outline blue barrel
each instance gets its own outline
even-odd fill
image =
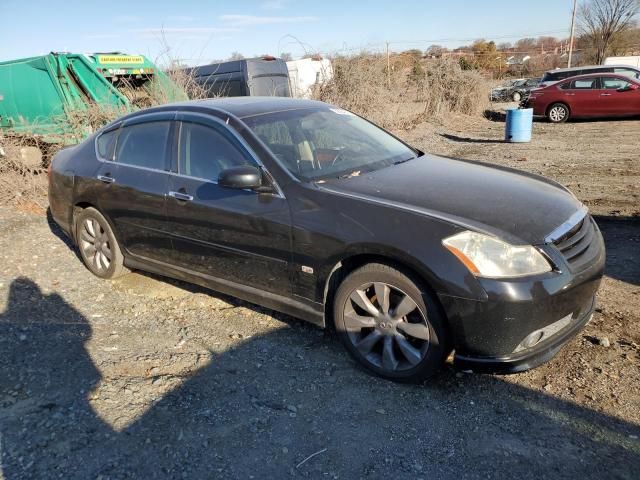
[[[505,142],[510,142],[525,143],[531,141],[533,118],[533,108],[523,109],[514,107],[506,110],[505,138]]]

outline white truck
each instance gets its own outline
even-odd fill
[[[636,68],[640,68],[640,56],[620,56],[618,57],[607,57],[604,61],[604,65],[627,65],[632,66]]]
[[[290,61],[286,62],[289,75],[290,88],[292,97],[297,98],[311,98],[315,88],[319,87],[333,78],[333,69],[330,60],[316,57]]]

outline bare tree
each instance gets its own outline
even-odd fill
[[[428,47],[426,51],[426,54],[433,57],[440,58],[444,53],[448,52],[448,49],[440,45],[434,44]]]
[[[620,35],[635,24],[635,18],[640,9],[640,0],[586,0],[580,7],[578,14],[578,26],[584,37],[587,37],[595,51],[595,59],[598,64],[602,63],[612,42]]]

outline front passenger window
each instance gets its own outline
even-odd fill
[[[621,79],[614,77],[605,77],[601,79],[603,89],[611,90],[615,90],[623,88],[626,88],[631,85],[631,83]]]
[[[221,171],[230,167],[254,164],[242,150],[238,142],[228,133],[222,132],[215,128],[195,123],[183,122],[180,134],[179,165],[179,174],[206,180],[217,181]]]

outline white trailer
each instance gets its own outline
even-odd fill
[[[330,60],[315,57],[286,62],[289,75],[290,88],[292,97],[297,98],[310,98],[315,88],[319,87],[333,78],[333,69]]]

